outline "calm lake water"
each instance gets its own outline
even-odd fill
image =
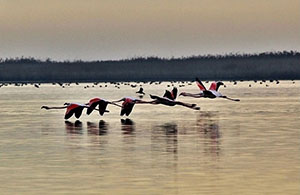
[[[11,86],[0,87],[0,194],[223,194],[273,194],[300,194],[300,81],[282,81],[278,84],[269,82],[261,84],[252,82],[225,83],[226,88],[221,87],[220,92],[230,97],[242,99],[239,103],[221,99],[197,99],[179,96],[178,100],[197,104],[202,108],[199,112],[181,106],[169,107],[161,105],[136,105],[132,113],[128,118],[119,116],[120,108],[108,105],[110,112],[101,117],[95,111],[89,116],[83,114],[79,122],[73,117],[66,122],[63,118],[65,110],[40,110],[41,105],[60,106],[65,102],[76,102],[85,103],[93,97],[100,97],[110,100],[117,100],[124,96],[137,97],[136,92],[141,84],[146,93],[162,95],[171,83],[163,81],[160,85],[139,83],[136,88],[121,84],[119,89],[112,84],[99,83],[93,87],[91,83],[67,86],[63,88],[58,85],[42,84],[39,89],[31,85],[21,87]],[[183,91],[195,93],[199,90],[195,83],[179,88],[180,83],[175,83],[181,93]],[[150,100],[147,95],[142,99]]]

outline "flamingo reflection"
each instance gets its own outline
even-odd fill
[[[92,122],[87,122],[87,130],[89,135],[97,135],[102,136],[100,135],[105,135],[107,134],[108,126],[107,128],[108,124],[105,121],[101,120],[100,119],[98,127],[97,124]]]
[[[152,139],[155,144],[153,144],[153,150],[160,150],[163,148],[166,148],[166,151],[169,153],[177,154],[178,144],[178,136],[177,138],[178,132],[178,127],[176,123],[165,123],[165,124],[157,126],[154,127],[152,133]],[[177,159],[177,155],[175,155],[174,158]],[[166,146],[164,147],[162,147],[162,144]]]
[[[214,119],[215,115],[213,112],[201,112],[197,120],[197,129],[201,136],[203,136],[204,139],[208,140],[208,142],[203,142],[205,145],[205,152],[217,155],[219,155],[220,151],[220,147],[221,135],[217,121]]]
[[[130,119],[126,118],[127,119],[121,119],[121,123],[122,125],[121,127],[123,134],[132,134],[135,130],[134,122]]]
[[[83,134],[82,122],[78,120],[77,119],[74,123],[69,121],[65,121],[65,125],[66,133],[69,134]]]
[[[167,123],[161,126],[165,133],[166,137],[166,144],[167,144],[166,148],[167,152],[171,152],[175,154],[177,154],[178,144],[178,139],[177,135],[178,133],[178,129],[177,124],[173,123]]]

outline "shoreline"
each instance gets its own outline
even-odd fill
[[[94,61],[90,62],[78,61],[72,61],[58,62],[49,60],[43,61],[32,58],[8,59],[0,61],[0,82],[24,82],[31,83],[41,82],[45,83],[60,82],[138,82],[161,81],[192,81],[196,76],[201,80],[222,80],[226,81],[235,80],[300,80],[300,53],[296,52],[276,52],[278,53],[245,54],[241,55],[209,56],[199,56],[173,59],[153,58],[140,58],[124,60],[108,61]]]

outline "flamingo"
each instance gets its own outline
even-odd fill
[[[120,116],[127,115],[125,116],[129,116],[132,111],[135,104],[150,103],[152,102],[149,102],[145,101],[138,99],[137,99],[130,97],[125,97],[119,100],[111,102],[114,103],[115,103],[123,101],[121,111]]]
[[[233,101],[241,101],[238,99],[233,99],[223,95],[219,92],[218,91],[219,87],[222,85],[224,85],[224,83],[219,81],[220,82],[213,82],[210,87],[209,90],[207,90],[201,81],[197,78],[196,79],[196,83],[200,90],[200,93],[194,94],[189,93],[185,92],[180,93],[180,96],[187,96],[197,98],[217,98],[222,98],[227,99]]]
[[[74,114],[76,118],[79,118],[81,115],[84,108],[89,108],[89,106],[84,104],[74,103],[65,103],[64,106],[60,107],[54,107],[42,106],[41,109],[47,109],[45,110],[54,109],[63,109],[67,108],[64,118],[65,119],[69,119]]]
[[[151,102],[149,103],[154,104],[162,104],[167,106],[171,106],[180,105],[189,108],[197,110],[200,110],[200,107],[197,107],[196,104],[191,104],[178,101],[176,101],[177,93],[178,91],[176,87],[174,87],[171,92],[167,90],[166,90],[164,95],[163,96],[163,97],[158,96],[149,94],[152,99],[155,99]]]
[[[90,115],[92,111],[96,109],[97,105],[98,107],[99,113],[102,117],[105,112],[109,112],[110,111],[106,110],[108,104],[110,104],[121,107],[121,106],[112,102],[104,100],[105,99],[98,98],[94,98],[88,101],[90,102],[85,105],[88,105],[87,110],[87,115]]]

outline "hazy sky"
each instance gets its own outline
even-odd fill
[[[203,54],[221,54],[233,52],[252,52],[287,50],[300,50],[300,0],[0,0],[0,57],[31,56],[43,59],[47,57],[60,60],[69,59],[82,59],[87,60],[102,59],[118,59],[139,56],[151,56],[176,57]]]

